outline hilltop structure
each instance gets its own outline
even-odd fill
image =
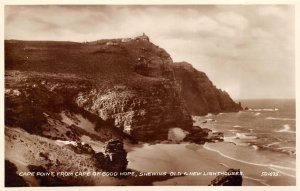
[[[137,40],[148,41],[150,41],[150,38],[144,33],[140,36],[138,36],[133,39]]]

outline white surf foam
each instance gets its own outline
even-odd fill
[[[236,125],[232,126],[235,128],[240,128],[242,126]]]
[[[262,114],[259,112],[258,112],[254,114],[254,116],[258,116]]]
[[[224,153],[221,152],[221,151],[207,147],[207,145],[204,145],[203,148],[204,148],[211,151],[216,152],[222,156],[235,161],[251,165],[266,167],[270,168],[274,167],[272,168],[286,169],[284,170],[297,171],[295,170],[297,169],[293,168],[282,166],[270,164],[263,164],[250,162],[242,160],[237,159],[224,154]]]
[[[274,143],[267,144],[266,147],[269,147],[273,145],[277,145],[281,143],[279,142],[272,142]]]
[[[287,120],[295,121],[295,119],[291,118],[277,118],[271,117],[267,117],[264,119],[271,120],[280,120],[289,121]]]
[[[256,145],[252,145],[252,147],[254,150],[258,150],[260,148]]]
[[[243,139],[245,140],[246,138],[246,140],[251,139],[257,139],[257,136],[247,133],[236,133],[236,138]]]
[[[231,129],[227,131],[234,132],[240,131],[241,130],[235,129]]]
[[[276,108],[273,109],[269,108],[264,108],[260,109],[248,109],[251,111],[277,111],[280,109]]]
[[[173,128],[169,129],[168,135],[168,139],[174,141],[181,141],[185,138],[188,133],[189,132],[182,130],[184,129],[178,128]]]
[[[279,132],[292,133],[297,133],[294,131],[290,130],[290,126],[288,124],[284,124],[282,129],[280,129],[274,132]]]
[[[223,137],[224,141],[227,142],[233,142],[234,139],[236,139],[236,136],[227,136]]]

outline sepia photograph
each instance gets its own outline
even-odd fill
[[[84,4],[64,5],[56,4],[4,5],[4,93],[4,181],[5,188],[16,187],[120,186],[198,186],[259,186],[265,188],[271,186],[296,186],[296,115],[295,4],[247,4],[243,5],[201,4],[137,4]]]

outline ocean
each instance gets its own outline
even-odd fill
[[[248,110],[237,112],[239,113],[221,113],[217,115],[208,114],[206,117],[194,117],[198,123],[196,124],[202,127],[206,127],[216,131],[220,131],[224,133],[226,142],[232,142],[239,146],[251,146],[255,149],[266,149],[287,154],[291,157],[295,157],[296,151],[295,147],[296,143],[296,117],[295,100],[288,99],[290,100],[241,100],[242,105],[249,108]]]
[[[249,164],[251,164],[269,167],[270,170],[279,172],[291,177],[295,177],[296,165],[296,115],[295,100],[289,99],[263,99],[259,100],[240,100],[243,106],[249,109],[235,113],[221,113],[216,115],[210,114],[203,117],[194,116],[197,125],[217,131],[220,131],[224,133],[224,142],[221,146],[218,144],[206,144],[205,148],[219,153],[220,155]]]
[[[250,109],[234,113],[229,113],[209,114],[205,116],[193,116],[194,125],[224,133],[224,142],[212,143],[206,143],[202,146],[195,146],[195,144],[184,143],[178,144],[161,144],[151,145],[147,144],[134,148],[128,153],[129,167],[141,171],[220,171],[224,171],[229,168],[237,168],[244,172],[244,180],[243,185],[295,185],[296,181],[296,119],[295,100],[240,100],[243,106]],[[156,185],[207,185],[214,177],[196,177],[186,176],[159,183]],[[273,173],[274,176],[265,176],[265,173]]]

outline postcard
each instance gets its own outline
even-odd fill
[[[68,189],[72,188],[112,190],[119,187],[129,190],[152,189],[156,190],[179,189],[204,189],[211,190],[222,189],[226,186],[233,189],[275,189],[285,185],[286,190],[296,190],[296,81],[296,3],[277,4],[237,3],[233,4],[192,2],[188,3],[168,2],[164,3],[107,1],[94,3],[80,1],[22,3],[17,1],[3,3],[4,17],[3,46],[3,101],[3,143],[4,185],[5,189],[19,188]]]

